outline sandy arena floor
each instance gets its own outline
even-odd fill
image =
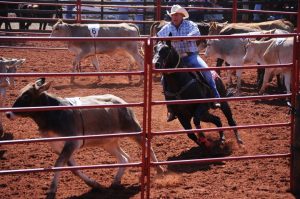
[[[150,198],[216,198],[254,198],[290,199],[295,198],[289,191],[290,170],[288,158],[279,158],[275,159],[267,159],[236,161],[208,164],[174,165],[167,167],[168,172],[163,179],[158,177],[155,170],[151,168],[151,189]],[[57,198],[81,199],[112,198],[140,198],[140,188],[139,177],[142,169],[134,167],[127,169],[122,181],[123,189],[112,189],[110,186],[117,169],[107,169],[85,170],[86,174],[104,186],[102,190],[92,190],[69,171],[62,172],[57,193]],[[128,102],[139,102],[143,100],[143,86],[137,85],[138,77],[133,78],[135,83],[129,84],[126,76],[107,77],[99,84],[96,77],[76,77],[76,84],[70,84],[70,77],[47,78],[47,81],[54,80],[53,85],[50,92],[63,97],[71,97],[110,93],[121,97]],[[285,127],[278,128],[258,128],[238,131],[245,143],[243,147],[237,146],[232,131],[226,131],[227,141],[233,143],[233,152],[228,156],[242,156],[289,153],[290,143],[290,129]],[[0,169],[16,169],[47,168],[53,166],[57,157],[46,143],[7,145],[0,146]],[[27,58],[25,63],[18,72],[32,73],[45,72],[70,72],[73,55],[66,50],[29,50],[0,48],[0,56],[12,58]],[[265,100],[230,102],[234,116],[239,125],[264,124],[286,122],[290,121],[290,116],[283,100],[275,99],[271,100]],[[15,198],[29,199],[34,198],[45,198],[53,173],[42,173],[7,175],[0,175],[0,198],[4,199]],[[182,135],[170,135],[155,137],[152,143],[154,149],[160,161],[202,158],[211,157],[203,152],[184,134]],[[32,120],[24,118],[13,121],[3,118],[6,139],[26,139],[39,138],[38,129]],[[79,165],[88,165],[116,163],[116,160],[101,148],[85,148],[74,156]],[[170,123],[166,123],[166,106],[154,106],[152,110],[153,115],[152,126],[153,131],[183,129],[177,120]],[[102,71],[125,71],[128,64],[128,59],[123,57],[102,55],[98,55]],[[255,70],[244,70],[243,75],[242,96],[250,96],[257,95],[257,89],[255,84],[256,74]],[[16,78],[16,85],[7,90],[7,99],[4,106],[10,107],[21,89],[30,82],[35,81],[36,78]],[[141,149],[128,138],[124,138],[121,143],[126,152],[131,155],[133,161],[139,161],[141,157]],[[163,100],[162,91],[159,78],[154,78],[153,95],[154,100]],[[56,42],[28,42],[17,45],[62,47],[66,45]],[[94,71],[89,59],[82,62],[84,72]],[[133,108],[140,122],[142,123],[142,108]],[[274,85],[266,91],[271,94],[280,93]],[[222,118],[224,126],[228,125],[219,110],[213,110],[214,113]],[[217,132],[207,133],[212,137],[217,137]],[[213,67],[215,63],[211,60],[205,59]],[[204,127],[214,127],[210,124],[203,124]],[[221,77],[226,77],[223,73]]]

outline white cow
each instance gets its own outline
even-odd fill
[[[262,64],[285,64],[292,63],[293,55],[293,44],[294,42],[292,37],[287,38],[273,38],[267,41],[249,41],[246,47],[246,53],[243,59],[245,64],[252,62],[258,62]],[[274,75],[280,74],[284,76],[284,82],[288,93],[290,93],[291,69],[287,67],[278,68],[266,68],[265,71],[263,82],[262,86],[258,94],[263,94],[266,88],[269,84],[269,79]]]
[[[255,39],[245,38],[233,38],[231,39],[212,39],[207,41],[207,47],[205,52],[205,56],[213,58],[219,58],[225,60],[229,65],[234,66],[242,66],[244,62],[243,58],[244,58],[246,51],[246,46],[249,40],[253,40]],[[282,34],[289,33],[283,30],[275,29],[274,30],[266,31],[252,32],[248,33],[234,34],[232,35],[247,35],[268,34]],[[238,96],[240,91],[241,85],[241,78],[242,70],[238,70],[236,71],[237,81],[237,94]],[[232,84],[232,70],[228,70],[228,74],[227,79],[228,77],[229,84]]]
[[[10,59],[2,57],[0,57],[0,73],[15,73],[18,67],[22,65],[25,61],[25,59]],[[0,107],[3,107],[6,95],[6,90],[12,83],[14,86],[14,78],[10,77],[0,77],[0,98],[1,96],[0,103]],[[2,118],[2,113],[0,113],[0,137],[4,135],[3,133]]]
[[[131,70],[132,66],[136,63],[140,68],[140,70],[143,70],[143,65],[144,61],[143,57],[139,52],[139,41],[95,41],[78,41],[80,42],[72,41],[68,41],[68,49],[75,54],[75,58],[73,62],[73,72],[77,71],[81,72],[80,63],[81,60],[87,57],[92,56],[92,62],[97,71],[100,71],[99,64],[97,59],[96,54],[114,54],[118,52],[118,54],[128,56],[130,60],[130,66],[127,70]],[[140,36],[138,27],[136,25],[132,24],[123,23],[119,24],[69,24],[65,23],[60,19],[54,26],[50,37],[138,37]],[[74,82],[74,77],[72,77],[70,82]],[[129,76],[129,80],[131,80],[131,76]]]
[[[205,56],[208,57],[216,59],[216,58],[220,58],[224,60],[229,64],[232,66],[241,66],[243,62],[242,58],[245,54],[245,45],[247,44],[247,40],[242,38],[235,38],[233,39],[212,39],[207,41],[207,47],[205,51]],[[241,85],[241,70],[237,70],[236,74],[238,79],[237,80],[237,94],[239,93]],[[232,70],[228,70],[227,72],[228,82],[230,84],[232,84]]]

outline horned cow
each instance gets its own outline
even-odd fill
[[[22,65],[25,61],[25,59],[8,58],[0,57],[0,73],[14,73],[16,72],[18,67]],[[1,96],[0,103],[0,107],[3,107],[4,102],[6,98],[6,90],[11,84],[14,85],[14,78],[12,77],[0,77],[0,98]],[[4,135],[4,132],[2,124],[2,113],[0,113],[0,137]]]
[[[134,113],[131,109],[126,107],[122,108],[107,107],[105,108],[96,108],[74,109],[46,111],[35,111],[21,112],[15,111],[5,113],[9,119],[13,119],[17,116],[22,117],[28,117],[34,120],[37,124],[42,137],[59,137],[108,134],[124,133],[137,132],[141,132],[141,127]],[[12,107],[14,108],[21,107],[59,106],[86,105],[106,105],[127,104],[124,100],[116,96],[110,94],[70,98],[65,98],[57,97],[47,92],[50,87],[51,82],[46,83],[45,78],[40,78],[35,82],[29,84],[22,89],[21,95],[17,97]],[[50,142],[50,144],[54,152],[58,154],[59,156],[55,163],[54,167],[61,167],[66,164],[69,166],[77,166],[73,157],[74,152],[84,147],[95,146],[101,146],[112,155],[116,157],[118,163],[128,163],[130,158],[123,150],[120,146],[118,141],[118,137],[110,137],[108,138],[103,138],[80,140],[71,140]],[[78,176],[88,185],[93,188],[99,188],[100,186],[97,182],[91,179],[78,170],[72,170],[73,173]],[[60,172],[56,171],[52,180],[47,198],[54,198],[57,190],[58,180]],[[113,186],[120,185],[125,168],[120,166],[112,184]],[[142,143],[141,136],[131,136],[140,146]],[[150,158],[157,163],[157,159],[152,148],[150,150]],[[160,173],[163,173],[163,168],[159,165],[156,170]]]

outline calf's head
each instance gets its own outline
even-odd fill
[[[0,57],[0,73],[16,73],[18,67],[20,67],[25,61],[25,59],[17,59],[13,58],[9,59],[9,58]],[[14,83],[14,81],[13,77],[1,77],[0,80],[0,87],[3,88],[4,88],[8,86],[12,83]]]
[[[68,25],[69,24],[65,23],[60,19],[57,23],[53,25],[52,32],[50,36],[51,37],[67,37],[71,36],[70,33],[70,29],[69,31]]]
[[[214,44],[215,43],[220,40],[218,39],[209,39],[208,41],[207,39],[206,50],[205,48],[205,53],[204,53],[206,57],[209,57],[214,58],[215,56],[215,52],[216,54]]]
[[[45,78],[41,78],[36,81],[37,82],[31,83],[29,84],[22,89],[20,94],[15,101],[12,107],[15,108],[26,107],[30,107],[45,106],[44,102],[47,98],[47,95],[45,91],[49,89],[52,82],[45,83]],[[10,119],[14,119],[15,116],[28,117],[33,112],[29,111],[14,111],[12,112],[6,112],[6,116]]]
[[[243,56],[243,60],[244,64],[254,63],[259,62],[257,63],[261,63],[260,58],[259,44],[263,41],[248,40],[248,42],[245,47],[246,48],[246,52],[244,58]]]

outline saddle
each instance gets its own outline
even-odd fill
[[[162,82],[164,90],[163,92],[167,100],[177,100],[181,99],[181,96],[180,96],[183,91],[189,87],[192,83],[197,82],[202,87],[204,87],[208,89],[209,91],[209,96],[206,97],[209,98],[214,98],[214,96],[213,92],[204,76],[203,76],[201,72],[189,72],[192,78],[191,81],[190,81],[177,92],[176,93],[170,92],[167,88],[167,83],[163,80]]]
[[[210,93],[209,97],[214,98],[214,96],[213,92],[206,79],[201,72],[197,71],[193,72],[190,72],[191,76],[195,79],[197,80],[197,82],[203,86],[205,86],[210,92]],[[213,78],[215,78],[214,76]]]

